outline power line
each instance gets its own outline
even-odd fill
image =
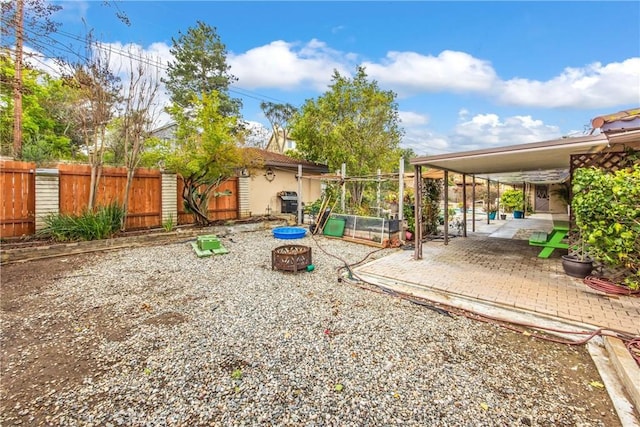
[[[130,51],[114,47],[115,46],[109,44],[108,52],[114,53],[122,57],[137,61],[144,64],[154,67],[164,71],[168,71],[168,66],[158,59],[154,60],[150,56],[136,56]],[[266,100],[270,100],[282,103],[286,103],[286,101],[266,95],[258,93],[236,85],[230,84],[228,90],[229,92],[260,101]],[[58,30],[54,33],[62,36],[85,44],[85,48],[89,44],[101,49],[108,44],[100,41],[91,41],[78,35],[66,32],[62,30]],[[46,36],[54,42],[63,45],[59,41],[50,36]],[[79,56],[77,52],[73,52],[70,50],[66,51]]]

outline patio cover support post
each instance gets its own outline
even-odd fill
[[[297,182],[298,186],[297,199],[297,224],[303,224],[303,218],[302,195],[302,166],[300,163],[298,166]]]
[[[448,245],[449,240],[448,219],[448,187],[449,189],[448,182],[448,172],[446,169],[444,172],[444,197],[445,213],[444,236],[444,245]]]
[[[467,202],[466,181],[466,174],[462,174],[462,181],[463,187],[462,191],[463,203],[463,237],[467,237]]]
[[[526,216],[526,207],[527,203],[526,194],[526,182],[523,182],[523,220]]]
[[[381,193],[381,169],[377,169],[377,190],[376,194],[377,212],[378,217],[382,217]]]
[[[404,165],[404,159],[401,156],[399,166],[399,184],[398,207],[398,218],[401,223],[404,219],[403,211],[404,205],[404,170],[405,172]],[[400,240],[404,240],[403,236]]]
[[[490,186],[490,181],[491,180],[487,179],[487,206],[485,210],[487,214],[487,224],[490,224],[489,213],[491,209],[491,205]]]
[[[476,196],[475,188],[476,186],[476,179],[475,175],[472,175],[472,232],[475,232],[475,216]]]
[[[414,259],[417,260],[422,259],[422,196],[421,198],[422,190],[422,167],[418,165],[415,166],[414,183],[414,224],[414,239],[415,243],[414,248]]]
[[[500,215],[500,208],[501,204],[500,193],[500,183],[501,182],[497,181],[497,197],[496,214],[499,215]]]
[[[344,214],[345,211],[346,188],[345,182],[346,176],[346,163],[342,163],[341,168],[341,209]]]

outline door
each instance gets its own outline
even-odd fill
[[[548,212],[549,210],[549,186],[545,184],[546,185],[535,185],[535,211],[539,211]]]

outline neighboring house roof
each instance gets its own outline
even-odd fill
[[[615,113],[599,116],[592,119],[592,129],[600,129],[604,132],[622,132],[636,129],[640,129],[640,107],[628,110],[622,111]]]
[[[297,170],[298,165],[302,165],[304,171],[319,173],[326,173],[329,171],[327,165],[312,162],[293,158],[286,155],[273,152],[262,149],[249,147],[244,149],[250,151],[253,156],[262,159],[264,163],[264,166],[271,167],[276,167],[294,170]]]
[[[152,130],[150,133],[151,136],[156,137],[160,139],[167,140],[173,139],[175,136],[175,129],[178,125],[174,122],[170,122],[162,126]]]

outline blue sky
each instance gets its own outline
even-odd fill
[[[227,60],[238,81],[232,88],[234,96],[244,99],[243,119],[269,126],[258,107],[261,100],[302,105],[306,99],[316,98],[326,91],[334,69],[345,75],[353,74],[357,65],[364,65],[370,80],[376,80],[382,89],[395,91],[405,135],[401,146],[413,148],[417,154],[434,154],[531,142],[583,134],[595,116],[640,106],[640,2],[553,1],[445,2],[420,1],[402,2],[326,2],[120,1],[105,7],[102,1],[62,1],[63,10],[53,18],[63,24],[57,39],[68,44],[91,28],[98,39],[121,50],[135,44],[165,63],[170,59],[171,39],[200,20],[215,28],[228,50]],[[115,17],[118,9],[129,17],[132,25],[126,26]]]

